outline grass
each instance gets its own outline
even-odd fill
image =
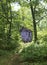
[[[0,56],[0,65],[12,65],[11,62],[9,60],[10,60],[10,56],[8,57],[8,56]],[[38,61],[38,62],[31,62],[29,63],[29,62],[18,63],[17,65],[47,65],[47,61],[41,62]],[[17,60],[18,61],[18,60]],[[16,64],[15,65],[16,65]]]
[[[37,62],[33,61],[29,61],[31,62],[26,61],[25,63],[25,61],[19,62],[19,60],[22,60],[21,57],[20,58],[18,54],[14,54],[10,53],[11,54],[5,55],[0,56],[0,65],[47,65],[47,60],[45,61],[35,61]]]
[[[9,58],[6,56],[0,56],[0,65],[12,65],[8,62]]]

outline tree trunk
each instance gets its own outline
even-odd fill
[[[12,21],[12,15],[11,6],[9,2],[10,10],[10,16],[9,27],[9,32],[8,30],[9,33],[8,39],[9,37],[9,43],[11,43],[11,33]]]
[[[34,33],[34,42],[38,41],[37,40],[37,30],[35,18],[35,13],[33,7],[33,6],[30,2],[30,4],[32,15],[33,21]],[[31,0],[30,1],[31,3]]]
[[[7,40],[9,44],[10,42],[11,44],[11,31],[12,19],[12,14],[10,2],[9,2],[6,0],[7,9],[10,8],[7,13],[7,20],[9,23],[9,27],[7,39],[9,40]],[[10,11],[10,20],[8,17],[9,15],[8,14]],[[8,6],[9,3],[9,8]]]

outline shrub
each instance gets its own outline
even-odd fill
[[[46,60],[47,58],[47,45],[43,45],[39,44],[41,45],[33,44],[32,45],[28,47],[23,49],[21,53],[21,57],[22,55],[23,60],[33,60],[31,61],[43,60],[43,59]]]

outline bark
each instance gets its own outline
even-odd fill
[[[32,15],[33,21],[34,33],[34,42],[38,41],[37,40],[37,30],[35,18],[35,14],[32,3],[31,3],[30,4],[30,6]],[[31,1],[32,0],[30,0],[30,3]]]

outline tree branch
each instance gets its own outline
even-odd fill
[[[0,14],[1,19],[2,17],[6,18],[6,16]]]
[[[47,14],[45,15],[38,20],[39,21],[35,23],[38,24],[43,18],[47,16]]]

